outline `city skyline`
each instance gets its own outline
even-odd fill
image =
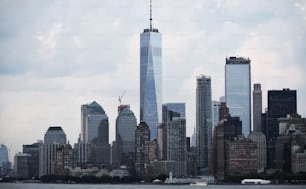
[[[130,104],[139,124],[139,52],[139,35],[148,25],[149,2],[131,1],[106,2],[94,1],[79,2],[71,1],[36,1],[30,2],[4,1],[0,3],[0,18],[4,26],[0,29],[1,44],[0,67],[1,88],[0,99],[0,131],[1,135],[0,142],[5,144],[11,150],[10,157],[21,149],[23,144],[30,144],[42,138],[47,128],[53,125],[59,125],[64,129],[70,142],[75,143],[80,132],[80,105],[94,101],[99,102],[109,117],[110,141],[115,139],[115,123],[117,112],[118,96],[126,89],[122,104]],[[212,76],[212,99],[217,100],[224,95],[224,66],[226,57],[239,55],[251,59],[251,83],[262,83],[263,109],[267,107],[267,90],[280,90],[286,87],[297,91],[298,113],[305,117],[306,109],[302,104],[306,94],[306,88],[303,76],[306,70],[305,61],[306,20],[305,1],[274,1],[270,2],[218,1],[181,1],[174,4],[169,1],[153,1],[154,23],[163,33],[163,103],[174,102],[185,102],[187,135],[191,137],[195,123],[195,79],[197,75],[204,74]],[[23,135],[31,130],[31,134]]]

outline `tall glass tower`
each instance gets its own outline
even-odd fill
[[[242,133],[246,136],[250,135],[251,127],[251,84],[250,63],[250,59],[246,59],[241,57],[232,57],[226,58],[225,73],[225,95],[227,106],[229,107],[229,111],[232,117],[236,116],[241,118],[242,123]]]
[[[212,134],[212,107],[211,84],[211,78],[202,74],[201,76],[197,77],[196,100],[196,142],[197,164],[198,174],[203,175],[209,175],[210,171],[211,144]]]
[[[161,35],[158,30],[152,27],[152,7],[150,3],[150,28],[144,30],[144,32],[140,34],[140,120],[145,122],[149,125],[151,135],[151,139],[157,139],[157,124],[162,122],[162,54],[161,50],[162,46],[162,39]]]
[[[117,157],[121,165],[125,163],[129,163],[129,154],[133,153],[134,156],[135,148],[135,131],[137,127],[137,122],[136,118],[134,114],[130,109],[130,105],[120,105],[118,108],[119,112],[116,121],[116,141],[117,153]]]

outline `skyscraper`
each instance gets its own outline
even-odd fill
[[[145,122],[141,121],[137,127],[136,131],[135,132],[135,166],[136,174],[139,175],[143,176],[148,174],[149,158],[149,150],[150,132],[148,125]]]
[[[250,63],[250,59],[246,59],[241,57],[232,57],[226,58],[225,73],[225,94],[226,102],[230,112],[231,116],[237,116],[241,118],[242,124],[242,133],[246,136],[250,135],[251,127],[251,84]]]
[[[157,124],[162,122],[162,117],[162,40],[161,35],[158,30],[152,27],[152,6],[150,3],[150,28],[144,30],[140,35],[140,120],[146,122],[149,126],[151,135],[151,139],[157,139]]]
[[[210,145],[211,147],[212,129],[212,108],[211,85],[211,81],[210,77],[204,75],[200,75],[202,76],[197,77],[196,100],[196,142],[197,160],[198,172],[202,175],[208,175],[210,172],[210,160],[211,152]]]
[[[296,114],[297,112],[296,90],[284,89],[282,90],[269,90],[268,93],[268,111],[266,117],[267,115],[267,125],[264,125],[263,132],[267,136],[267,140],[273,137],[277,137],[279,135],[279,131],[278,118],[283,118],[287,117],[288,114]]]
[[[261,122],[262,104],[262,97],[261,84],[254,84],[253,97],[253,131],[260,132],[261,130]]]
[[[81,159],[80,162],[88,161],[92,163],[92,166],[102,166],[110,164],[110,156],[109,133],[109,124],[108,117],[105,112],[103,108],[95,101],[90,104],[86,104],[81,106],[81,143],[78,145],[82,148],[79,149],[83,151],[88,154],[81,155],[86,159]]]
[[[213,119],[211,120],[213,120],[213,124],[212,127],[214,128],[218,125],[219,119],[219,111],[221,104],[221,102],[219,101],[214,101],[212,102],[213,106],[212,109],[213,107],[212,115]],[[213,129],[212,130],[213,132]]]
[[[38,142],[30,145],[23,145],[23,153],[30,154],[31,156],[31,158],[29,160],[29,177],[31,178],[40,176],[39,175],[39,150],[41,145],[43,145],[39,140]]]
[[[1,143],[0,150],[0,167],[2,167],[7,161],[8,163],[8,150],[6,145],[2,144]]]
[[[131,111],[129,106],[121,105],[118,107],[119,113],[118,111],[118,116],[116,120],[116,139],[117,157],[119,161],[120,164],[124,164],[128,163],[129,157],[130,154],[133,158],[133,155],[135,151],[135,131],[137,127],[137,123],[136,118],[133,112]],[[123,160],[128,160],[126,161]]]
[[[62,128],[60,127],[49,127],[47,131],[44,136],[44,144],[39,145],[39,176],[54,174],[54,168],[52,165],[53,163],[56,159],[56,152],[58,148],[66,144],[66,135]]]
[[[50,126],[44,136],[44,143],[47,144],[59,144],[63,145],[66,144],[66,135],[62,128],[58,126],[52,126],[51,128]]]
[[[101,143],[108,144],[109,140],[109,135],[108,131],[109,129],[108,122],[108,118],[103,108],[95,101],[91,102],[93,103],[82,105],[81,108],[81,140],[82,142],[91,144],[92,143]]]
[[[167,139],[168,141],[168,127],[171,121],[172,122],[173,122],[179,119],[185,119],[185,103],[164,103],[162,107],[163,123],[161,124],[159,124],[158,131],[158,135],[159,155],[160,159],[164,160],[168,159],[167,152],[168,144]]]
[[[166,147],[165,145],[166,151],[166,156],[168,161],[175,161],[175,168],[173,171],[174,176],[178,177],[182,177],[187,175],[187,160],[186,137],[186,129],[185,108],[185,104],[183,103],[170,103],[163,105],[163,112],[165,109],[167,117],[166,124]]]

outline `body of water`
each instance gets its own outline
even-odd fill
[[[0,189],[164,189],[162,188],[169,189],[195,189],[199,188],[210,189],[276,189],[274,188],[281,189],[305,189],[306,185],[216,185],[200,186],[178,185],[146,185],[138,184],[140,185],[134,184],[46,184],[16,183],[0,183]]]

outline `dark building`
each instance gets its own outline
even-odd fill
[[[116,121],[116,152],[115,150],[116,155],[112,157],[113,159],[113,165],[117,165],[116,169],[120,167],[118,166],[126,166],[130,169],[130,173],[131,172],[134,166],[134,160],[133,162],[134,157],[135,145],[135,132],[137,125],[137,123],[136,118],[134,114],[131,110],[129,105],[120,105],[118,108],[118,115]]]
[[[262,122],[261,121],[262,127],[262,131],[265,135],[267,139],[267,167],[270,168],[275,168],[274,159],[275,161],[275,140],[279,135],[279,123],[278,118],[282,118],[287,117],[287,115],[297,114],[296,90],[284,89],[282,90],[269,90],[268,93],[268,110],[261,116]]]
[[[197,81],[196,94],[196,141],[197,159],[198,175],[210,175],[211,164],[211,151],[212,127],[213,123],[212,122],[212,102],[211,83],[211,79],[209,76],[201,75],[197,77],[196,83]]]
[[[22,153],[16,153],[14,157],[14,176],[18,179],[29,179],[29,161],[31,157],[31,155],[30,154]]]
[[[227,107],[225,102],[221,102],[219,110],[219,121],[220,121],[224,119],[226,119],[229,114],[229,108]]]
[[[261,84],[256,83],[255,85],[254,83],[253,96],[253,131],[260,132],[261,132],[261,122],[262,104],[262,97]]]
[[[142,176],[147,175],[148,173],[149,161],[149,148],[150,134],[150,130],[148,125],[143,121],[141,121],[137,127],[135,133],[135,170],[137,175]]]
[[[28,170],[29,170],[28,174],[29,178],[38,177],[39,177],[39,146],[43,144],[41,143],[33,143],[35,144],[27,145],[23,145],[23,153],[29,154],[30,156],[28,164]]]
[[[278,122],[277,118],[287,117],[288,114],[296,114],[297,112],[296,90],[284,89],[282,90],[269,90],[268,93],[268,111],[266,112],[265,119],[262,130],[263,132],[266,136],[269,141],[272,138],[277,137],[279,134]]]
[[[227,166],[228,166],[226,162],[228,158],[227,156],[226,147],[228,141],[234,140],[235,137],[242,135],[242,123],[239,117],[231,117],[228,114],[227,119],[221,120],[216,128],[215,127],[212,143],[212,158],[211,156],[212,164],[212,175],[216,177],[219,180],[223,180],[226,175],[227,177],[226,169],[227,171]]]
[[[95,101],[93,102],[89,104],[85,104],[81,106],[81,136],[80,145],[81,147],[83,142],[84,144],[85,142],[87,150],[85,150],[85,159],[81,159],[80,163],[87,162],[87,167],[99,167],[101,168],[110,165],[110,155],[109,132],[109,122],[108,117],[102,106]]]

